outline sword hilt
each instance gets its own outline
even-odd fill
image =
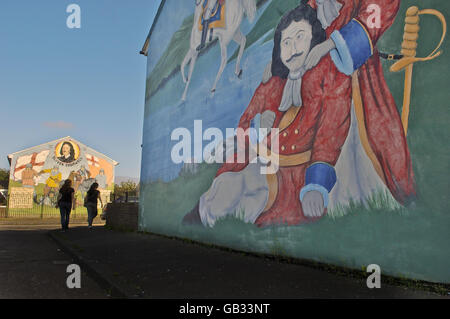
[[[413,65],[415,62],[432,60],[441,54],[442,52],[438,51],[442,44],[445,38],[447,29],[445,17],[439,11],[432,9],[427,9],[419,11],[418,7],[414,6],[407,9],[406,14],[404,32],[401,52],[403,56],[400,60],[393,64],[390,69],[392,72],[396,72],[405,69],[405,80],[403,105],[401,118],[404,130],[405,136],[407,135],[411,96],[412,81]],[[435,15],[441,21],[443,32],[438,46],[427,57],[421,58],[416,57],[417,42],[419,35],[420,25],[419,27],[420,20],[419,15],[423,14]]]
[[[405,24],[404,31],[401,53],[406,57],[415,57],[416,55],[417,42],[419,35],[420,26],[419,9],[415,6],[411,6],[406,12]]]
[[[419,9],[416,5],[411,7],[406,10],[405,24],[402,44],[401,47],[401,53],[404,57],[398,61],[391,66],[391,71],[395,72],[399,71],[403,69],[408,65],[414,62],[414,58],[416,57],[417,42],[419,35],[420,26]]]
[[[391,66],[390,71],[397,72],[404,69],[411,64],[420,61],[426,61],[434,59],[442,53],[442,51],[438,51],[442,44],[446,36],[447,26],[445,18],[439,11],[432,9],[419,10],[420,9],[416,6],[409,7],[406,12],[404,32],[401,52],[404,57]],[[420,24],[420,18],[419,16],[424,14],[436,16],[441,22],[443,31],[442,34],[441,39],[438,45],[431,54],[424,58],[416,57],[417,41],[419,37]]]

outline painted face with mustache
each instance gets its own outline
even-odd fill
[[[297,72],[303,65],[309,52],[312,38],[312,29],[310,24],[305,19],[298,22],[294,21],[282,32],[281,43],[281,52],[280,56],[283,63],[288,68],[290,72]]]

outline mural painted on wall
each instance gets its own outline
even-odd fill
[[[186,86],[181,100],[185,100],[199,51],[205,48],[207,42],[211,42],[216,39],[219,39],[221,54],[220,67],[211,90],[214,94],[217,84],[221,77],[227,62],[227,48],[231,40],[236,42],[239,46],[239,55],[238,53],[235,69],[235,73],[238,78],[242,75],[242,70],[240,67],[240,62],[245,48],[246,38],[241,32],[240,27],[245,13],[251,23],[254,19],[256,11],[256,0],[210,0],[206,1],[196,0],[196,5],[191,35],[190,48],[181,65],[181,73]],[[186,79],[184,69],[190,63],[189,73]]]
[[[78,204],[82,205],[85,196],[90,186],[96,181],[99,185],[99,190],[110,193],[113,189],[114,181],[114,167],[118,163],[69,137],[51,142],[9,155],[11,163],[10,192],[22,193],[27,189],[31,195],[34,203],[41,205],[55,206],[59,189],[66,179],[70,179],[75,190]]]
[[[444,244],[437,243],[436,237],[445,241],[449,219],[446,213],[448,181],[438,172],[448,172],[449,152],[429,141],[434,138],[445,144],[449,120],[445,107],[448,95],[441,83],[449,77],[438,70],[450,62],[446,49],[446,17],[450,4],[434,0],[424,8],[416,1],[358,0],[261,1],[251,0],[205,0],[177,7],[170,1],[166,1],[151,38],[149,51],[154,52],[149,62],[148,71],[141,180],[143,199],[140,212],[140,228],[250,250],[295,256],[357,268],[374,263],[380,264],[389,274],[433,281],[450,282],[450,261]],[[200,140],[200,151],[193,147],[182,164],[173,162],[172,152],[177,140],[170,135],[176,128],[186,128],[193,145]],[[225,134],[228,128],[276,128],[278,132],[255,137]],[[261,168],[272,164],[273,158],[264,155],[263,146],[278,157],[276,174],[261,174]],[[255,156],[240,163],[236,161],[239,144],[246,150],[257,149]],[[183,17],[178,28],[166,29],[168,23],[176,15]],[[209,128],[218,128],[223,139],[203,133]],[[431,255],[443,261],[426,267]],[[270,148],[275,133],[278,148]],[[212,145],[214,150],[210,155],[202,151]],[[430,159],[427,154],[436,154],[437,158]],[[175,96],[182,92],[181,101]]]

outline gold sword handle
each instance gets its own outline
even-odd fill
[[[431,9],[420,10],[414,6],[408,9],[406,13],[405,24],[402,46],[402,53],[404,57],[392,65],[390,69],[391,72],[397,72],[402,70],[412,63],[431,60],[441,55],[442,51],[438,51],[440,48],[446,36],[447,28],[447,24],[444,15],[437,10]],[[438,18],[442,25],[442,35],[439,43],[435,49],[427,57],[416,57],[417,40],[419,36],[418,33],[420,29],[419,22],[419,15],[432,15]]]
[[[420,26],[419,25],[420,20],[419,15],[419,11],[418,7],[414,6],[409,8],[406,12],[404,32],[401,52],[404,57],[415,57],[416,55],[417,42],[419,35]]]
[[[392,65],[390,69],[393,72],[397,72],[405,68],[405,82],[403,104],[401,120],[403,125],[405,136],[407,135],[408,127],[408,123],[410,108],[411,89],[412,81],[413,65],[415,62],[432,60],[440,55],[443,51],[438,51],[445,39],[447,28],[445,17],[439,11],[432,9],[419,10],[418,6],[411,6],[406,12],[404,32],[401,52],[404,57]],[[426,57],[422,58],[416,58],[417,41],[419,36],[420,25],[419,27],[420,20],[419,16],[424,14],[435,15],[441,21],[443,30],[440,42],[433,52]]]

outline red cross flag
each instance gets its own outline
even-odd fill
[[[90,154],[86,154],[86,158],[89,166],[96,167],[100,167],[99,158],[94,156]]]
[[[33,170],[37,172],[37,173],[40,172],[45,163],[45,161],[50,151],[46,150],[41,152],[23,156],[19,157],[17,160],[14,171],[14,179],[17,180],[21,180],[22,178],[22,173],[28,164],[31,164]]]

